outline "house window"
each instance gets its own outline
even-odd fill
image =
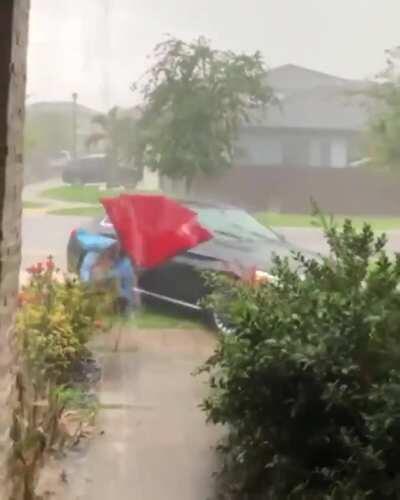
[[[297,135],[291,135],[283,138],[282,142],[283,156],[283,164],[286,166],[305,166],[309,165],[309,140],[305,137]]]
[[[310,143],[310,158],[309,165],[316,167],[334,167],[339,168],[344,167],[348,164],[347,151],[347,145],[345,139],[312,139]]]
[[[331,143],[331,149],[330,153],[331,157],[330,166],[337,168],[342,168],[347,166],[348,162],[348,157],[347,144],[344,139],[334,139]]]
[[[240,134],[235,151],[235,160],[237,165],[252,166],[257,166],[282,165],[282,147],[278,137],[265,135],[265,132],[259,133],[253,131]]]

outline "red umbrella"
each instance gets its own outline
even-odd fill
[[[212,234],[198,222],[196,213],[175,201],[167,197],[159,195],[120,195],[119,197],[101,199],[102,203],[118,235],[122,249],[130,255],[134,263],[142,267],[150,268],[161,264],[181,252],[194,247],[203,242],[212,238]]]

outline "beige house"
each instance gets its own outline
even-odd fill
[[[345,79],[294,65],[288,64],[271,70],[268,74],[267,80],[275,92],[279,104],[268,109],[266,113],[255,113],[252,122],[242,127],[237,147],[237,158],[235,163],[239,166],[266,166],[344,168],[362,156],[361,146],[362,134],[368,122],[368,113],[364,97],[356,93],[366,87],[366,82]]]

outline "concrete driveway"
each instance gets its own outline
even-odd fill
[[[215,454],[213,449],[220,435],[219,429],[206,425],[204,415],[198,406],[208,389],[198,377],[193,377],[192,373],[213,351],[215,336],[207,331],[147,331],[125,332],[119,353],[112,352],[114,341],[111,335],[96,342],[96,348],[102,361],[104,371],[99,393],[102,408],[98,418],[98,430],[104,433],[93,440],[87,453],[76,457],[70,456],[65,465],[67,481],[62,498],[70,500],[109,500],[113,499],[140,500],[206,500],[213,497],[214,489],[212,474],[216,469]]]

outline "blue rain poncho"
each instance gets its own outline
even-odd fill
[[[95,252],[100,253],[104,251],[109,248],[117,242],[114,238],[96,234],[91,233],[83,229],[78,229],[76,233],[76,238],[82,249],[86,252]]]
[[[83,250],[86,252],[80,268],[80,279],[84,282],[88,283],[92,281],[92,271],[102,253],[116,243],[115,239],[100,235],[90,233],[82,229],[76,232],[76,237]],[[122,298],[126,300],[129,306],[134,305],[134,297],[135,275],[133,266],[130,259],[125,256],[118,257],[113,265],[107,272],[107,278],[116,280],[118,288],[118,295]]]

